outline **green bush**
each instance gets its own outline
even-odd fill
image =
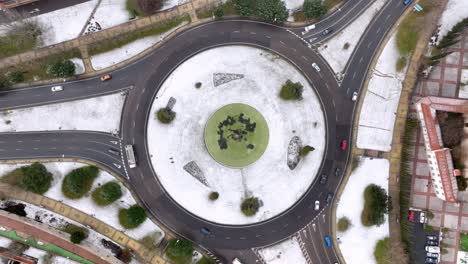
[[[214,12],[214,16],[217,18],[220,18],[224,16],[224,11],[222,7],[217,7],[219,8],[216,8]]]
[[[244,214],[246,216],[252,216],[256,214],[260,206],[260,204],[258,198],[254,197],[250,197],[245,199],[244,200],[241,204],[241,210]]]
[[[213,201],[218,199],[219,197],[219,193],[217,192],[210,192],[209,197],[209,199]]]
[[[385,217],[384,215],[388,212],[388,197],[385,190],[379,186],[374,184],[369,184],[366,188],[364,192],[364,207],[361,216],[361,221],[364,226],[369,226],[376,225],[378,226],[384,223]]]
[[[383,238],[385,239],[378,240],[376,245],[374,249],[374,256],[377,263],[378,264],[382,264],[391,263],[390,256],[390,241],[388,237]]]
[[[65,176],[62,185],[62,191],[65,196],[71,199],[77,199],[83,197],[91,189],[94,179],[98,176],[99,170],[97,167],[91,166],[83,166],[85,167],[78,168],[73,170]]]
[[[467,189],[468,185],[466,180],[462,174],[461,176],[457,176],[456,178],[457,186],[459,191],[465,191]]]
[[[348,48],[349,50],[350,44],[351,43],[346,42],[343,47],[343,49],[347,50]]]
[[[430,225],[426,223],[425,225],[424,223],[424,231],[425,233],[429,233],[433,232],[434,229],[433,226]]]
[[[327,6],[323,5],[321,0],[305,0],[303,4],[303,9],[304,15],[308,18],[319,18],[323,16],[327,13],[328,9]]]
[[[63,78],[66,77],[70,77],[74,75],[75,73],[75,64],[70,60],[58,60],[48,65],[48,73],[52,74],[55,77]]]
[[[195,263],[198,264],[215,264],[215,262],[214,261],[210,259],[205,256],[203,256],[200,260]]]
[[[127,209],[120,209],[119,214],[119,221],[122,226],[128,229],[136,228],[146,220],[146,214],[144,209],[138,205],[133,205]]]
[[[70,241],[75,244],[79,244],[88,236],[82,231],[75,231],[77,232],[73,232],[70,237]]]
[[[307,156],[310,152],[315,150],[315,148],[311,146],[307,145],[303,147],[300,150],[299,154],[302,158],[303,157]]]
[[[159,109],[157,113],[157,117],[160,122],[164,124],[168,124],[172,122],[175,118],[177,113],[165,107],[160,109]]]
[[[201,89],[202,83],[201,82],[197,82],[196,84],[195,82],[195,88],[199,89],[200,87]]]
[[[19,71],[13,71],[8,73],[7,77],[9,81],[9,82],[14,83],[19,83],[24,81],[24,76],[23,72]]]
[[[169,258],[177,263],[187,263],[191,260],[193,252],[193,246],[192,242],[184,239],[174,239],[170,240],[166,249],[166,254]]]
[[[51,181],[54,179],[51,173],[47,171],[46,167],[42,164],[36,162],[28,166],[21,167],[21,173],[22,175],[21,179],[20,186],[26,190],[39,194],[43,194],[48,191],[51,185]]]
[[[137,18],[135,17],[141,16],[143,15],[143,11],[140,8],[138,4],[138,0],[126,0],[126,9],[129,15],[129,18],[132,19]]]
[[[432,211],[427,211],[426,214],[427,219],[432,220],[434,217],[434,215]]]
[[[111,204],[122,196],[122,191],[120,185],[116,182],[108,182],[103,185],[102,186],[95,189],[92,194],[93,201],[97,204],[103,206]]]
[[[285,84],[282,87],[279,95],[282,99],[287,100],[298,100],[302,99],[303,87],[303,85],[299,82],[293,83],[292,81],[288,80],[287,80]]]
[[[235,9],[237,13],[241,16],[249,16],[253,15],[254,11],[254,1],[252,0],[233,0]]]
[[[256,12],[259,17],[266,21],[271,23],[280,24],[284,23],[287,19],[289,14],[284,2],[281,0],[256,0]]]
[[[337,229],[338,227],[338,231],[342,232],[347,231],[351,224],[351,221],[346,217],[342,217],[338,220]]]

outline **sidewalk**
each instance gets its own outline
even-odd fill
[[[159,252],[153,252],[149,250],[136,240],[128,236],[122,232],[91,216],[81,211],[52,199],[36,194],[28,192],[16,187],[6,184],[0,183],[0,197],[7,197],[27,202],[39,206],[73,220],[86,226],[88,226],[95,231],[107,237],[123,247],[133,250],[138,257],[145,263],[160,264],[166,264],[167,262],[161,258],[162,250]]]

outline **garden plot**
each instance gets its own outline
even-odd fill
[[[333,70],[336,74],[340,74],[344,72],[346,64],[349,60],[351,55],[370,22],[377,13],[383,8],[384,4],[388,2],[387,0],[376,0],[373,4],[356,19],[339,33],[323,43],[318,49],[320,53],[330,65]],[[348,48],[344,47],[346,43],[350,44]]]
[[[372,75],[369,82],[360,113],[357,140],[357,147],[363,149],[368,149],[384,151],[390,151],[391,147],[393,132],[398,105],[402,88],[402,83],[405,77],[406,67],[400,72],[396,71],[395,66],[399,57],[399,53],[396,44],[396,33],[394,33],[384,48],[377,62],[376,66],[372,71]]]
[[[289,263],[300,264],[304,264],[308,263],[305,258],[300,248],[299,242],[295,239],[291,238],[291,239],[285,241],[270,247],[264,248],[258,251],[267,264],[280,264]]]
[[[119,48],[114,49],[110,51],[98,54],[90,57],[92,65],[94,69],[99,70],[116,64],[131,58],[135,56],[159,42],[163,40],[166,36],[170,34],[177,29],[189,23],[185,21],[173,29],[172,29],[162,34],[158,35],[145,37],[134,41]]]
[[[468,1],[462,0],[448,0],[445,11],[443,12],[442,16],[439,21],[440,26],[440,35],[439,40],[450,30],[451,30],[453,26],[462,20],[468,17]]]
[[[279,57],[263,50],[242,46],[230,46],[208,50],[197,55],[182,64],[172,73],[161,87],[153,104],[148,122],[148,149],[154,169],[166,191],[184,208],[201,217],[212,221],[227,224],[246,224],[268,219],[291,207],[306,191],[314,179],[321,163],[325,145],[325,127],[322,109],[314,90],[300,72]],[[252,106],[264,116],[269,128],[269,143],[264,153],[255,163],[241,169],[228,168],[217,163],[206,150],[203,135],[206,122],[215,111],[229,103],[242,103]],[[293,171],[287,167],[287,151],[289,143],[293,136],[299,136],[303,142],[315,148],[299,164]],[[303,100],[297,101],[285,101],[279,98],[279,91],[287,79],[304,84]],[[166,106],[170,97],[174,97],[177,101],[173,109],[177,114],[175,120],[170,124],[163,124],[158,121],[155,114],[159,108]],[[256,215],[248,217],[243,215],[240,209],[241,200],[249,196],[258,197],[263,203]],[[194,160],[201,169],[206,177],[208,187],[185,171],[183,166]],[[213,73],[228,73],[243,74],[242,78],[214,87]],[[211,191],[219,191],[219,199],[213,202],[207,198]],[[196,82],[201,82],[201,88],[195,88]]]
[[[0,132],[40,131],[59,130],[88,130],[115,133],[119,130],[121,114],[124,102],[126,97],[121,93],[114,94],[73,101],[40,106],[16,109],[0,113]]]
[[[361,215],[364,205],[364,199],[363,195],[366,187],[371,184],[375,184],[383,188],[388,191],[389,163],[387,159],[380,159],[362,158],[359,165],[352,173],[339,200],[336,214],[338,219],[344,216],[351,220],[351,224],[348,230],[342,233],[338,232],[339,244],[340,249],[344,258],[348,264],[359,264],[363,263],[374,264],[376,263],[373,253],[377,241],[389,235],[389,228],[387,215],[384,224],[380,226],[364,227],[361,222]]]
[[[65,175],[72,170],[86,165],[87,164],[67,162],[55,162],[51,163],[44,163],[48,171],[49,171],[53,174],[54,179],[49,190],[43,195],[62,202],[95,217],[107,224],[117,229],[122,230],[129,236],[138,240],[152,232],[161,232],[161,240],[164,234],[162,230],[149,219],[135,229],[126,229],[120,225],[118,217],[119,208],[127,208],[136,203],[129,190],[128,190],[121,184],[123,196],[113,203],[107,206],[99,206],[95,204],[91,197],[92,190],[105,183],[111,181],[116,181],[115,177],[106,172],[101,170],[98,177],[94,180],[91,192],[81,199],[73,200],[64,196],[62,192],[62,180]],[[16,168],[29,164],[18,164],[14,165],[0,164],[0,175],[3,175]]]

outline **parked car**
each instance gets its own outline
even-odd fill
[[[335,170],[335,176],[339,177],[340,175],[341,177],[342,172],[341,168],[337,167]]]
[[[435,240],[435,241],[439,240],[437,236],[429,235],[427,235],[426,238],[428,240]]]
[[[207,236],[211,234],[211,232],[208,228],[204,227],[203,226],[200,230],[200,233],[203,235]]]
[[[423,223],[423,225],[426,221],[426,216],[424,212],[420,212],[420,216],[419,220],[420,218],[420,223]]]
[[[351,99],[352,99],[353,102],[357,100],[358,94],[357,92],[354,92]]]
[[[326,246],[329,247],[333,246],[332,245],[331,239],[327,234],[324,238]]]
[[[431,246],[438,246],[439,242],[438,244],[438,241],[430,240],[426,240],[426,245]]]
[[[425,248],[426,252],[435,253],[441,254],[440,253],[440,247],[436,246],[426,246]]]
[[[347,140],[342,140],[340,146],[342,150],[346,150],[347,148]]]
[[[413,0],[403,0],[403,4],[406,5],[410,4],[412,1]]]
[[[426,257],[435,258],[437,259],[439,255],[440,254],[436,253],[426,252]]]
[[[325,29],[324,32],[323,30],[321,34],[324,36],[325,36],[331,33],[332,31],[333,33],[333,29],[331,28],[327,28],[329,29]]]
[[[51,89],[52,93],[53,92],[63,91],[63,86],[53,86]]]
[[[410,222],[414,222],[414,211],[412,211],[410,210],[408,214],[408,219]]]
[[[319,66],[314,62],[313,64],[312,62],[312,67],[318,72],[322,71],[321,70]]]
[[[327,175],[326,174],[322,174],[320,178],[320,184],[326,184],[327,180]]]
[[[425,259],[425,263],[429,264],[436,263],[437,263],[437,259],[433,258],[430,258],[426,257]]]
[[[331,192],[327,194],[326,203],[329,204],[332,200],[333,196],[333,192],[332,194]]]
[[[315,205],[314,210],[318,211],[320,208],[320,203],[317,199],[315,202]]]
[[[108,74],[101,76],[100,80],[102,81],[106,81],[112,79],[112,75]]]

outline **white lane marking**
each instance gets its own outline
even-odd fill
[[[353,74],[352,80],[353,79],[355,79],[356,73],[355,71]]]

